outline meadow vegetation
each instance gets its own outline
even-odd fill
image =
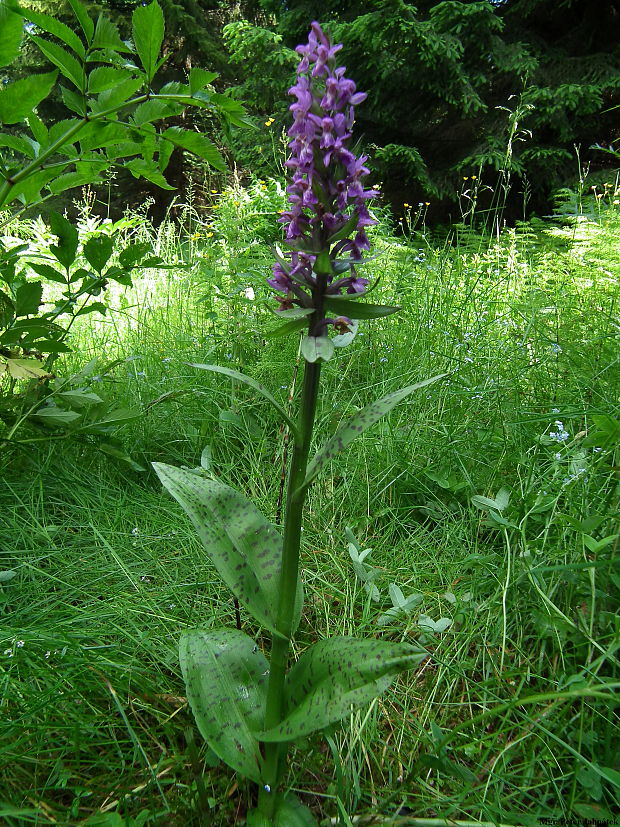
[[[402,307],[398,314],[366,323],[353,344],[326,364],[316,432],[324,437],[348,416],[378,396],[440,372],[448,378],[412,396],[361,438],[310,488],[301,556],[307,595],[295,653],[323,636],[343,634],[422,643],[432,657],[400,677],[388,693],[292,755],[291,783],[323,823],[413,824],[478,823],[533,825],[548,817],[612,818],[620,802],[617,711],[620,573],[617,566],[620,423],[618,353],[620,221],[617,180],[560,193],[554,216],[481,231],[471,217],[442,231],[426,228],[420,208],[403,207],[399,216],[380,209],[367,276],[376,284],[370,300]],[[2,425],[0,699],[0,817],[5,824],[171,825],[243,823],[247,793],[196,735],[180,675],[176,643],[182,631],[209,620],[235,625],[236,606],[221,585],[184,513],[162,489],[149,464],[154,461],[199,468],[240,489],[277,523],[281,520],[280,480],[287,440],[273,409],[248,387],[190,366],[210,362],[243,371],[265,385],[286,405],[298,384],[299,338],[269,335],[276,326],[267,288],[285,195],[281,178],[234,183],[210,194],[210,209],[178,204],[180,220],[155,226],[137,212],[115,225],[97,218],[88,195],[75,208],[81,244],[98,231],[119,233],[113,257],[129,243],[145,243],[166,267],[147,266],[133,274],[133,286],[114,283],[106,291],[107,315],[83,314],[70,327],[71,351],[58,356],[49,385],[55,407],[80,415],[65,423],[30,420]],[[27,244],[26,264],[49,248],[51,234],[41,218],[9,222],[2,235]],[[105,400],[124,413],[105,428],[85,429],[90,407]],[[16,392],[37,382],[6,377]],[[240,621],[249,635],[258,634],[242,609]],[[56,284],[43,297],[52,303]]]
[[[620,188],[614,151],[617,49],[605,26],[617,9],[595,19],[572,1],[552,55],[535,33],[542,2],[375,4],[368,15],[334,10],[327,25],[346,41],[380,129],[372,174],[363,148],[349,144],[362,94],[337,65],[336,48],[315,21],[297,69],[288,167],[283,167],[293,32],[313,18],[305,1],[285,13],[266,0],[217,14],[217,34],[186,37],[195,9],[167,2],[101,11],[71,0],[71,26],[28,3],[0,0],[0,614],[0,821],[4,824],[308,827],[314,825],[390,824],[423,827],[611,823],[620,807],[618,748],[620,468]],[[415,131],[397,133],[412,104],[393,82],[399,66],[434,79],[410,120]],[[459,133],[473,112],[466,142],[441,164],[432,157],[446,117]],[[191,61],[209,42],[230,50],[220,78]],[[589,143],[574,187],[563,187],[569,144]],[[488,76],[538,84],[517,97]],[[533,126],[556,147],[524,147]],[[149,190],[177,191],[152,212]],[[552,214],[527,212],[555,192]],[[383,175],[386,198],[361,180]],[[514,40],[523,20],[537,46]],[[592,76],[578,68],[597,49]],[[131,174],[132,204],[119,210]],[[303,609],[297,571],[299,554],[305,590]],[[254,60],[272,57],[273,75]],[[560,67],[549,87],[548,60]],[[426,55],[417,69],[407,50]]]

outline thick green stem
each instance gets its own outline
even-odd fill
[[[299,438],[295,442],[289,472],[283,543],[283,550],[277,621],[277,628],[281,635],[274,635],[272,642],[269,682],[267,692],[265,719],[265,729],[269,729],[280,723],[286,712],[284,705],[284,686],[290,646],[299,572],[299,556],[303,509],[306,493],[305,489],[298,491],[305,477],[317,403],[321,364],[306,362],[299,422]],[[264,775],[266,786],[259,793],[259,808],[268,817],[273,817],[276,790],[288,749],[288,744],[265,743]]]

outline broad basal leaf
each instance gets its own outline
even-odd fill
[[[158,463],[152,464],[164,486],[184,509],[192,521],[215,567],[226,584],[251,613],[257,621],[273,632],[277,632],[276,621],[281,563],[282,537],[251,502],[238,492],[221,482],[204,478],[186,470]],[[300,582],[297,593],[294,628],[298,626],[303,600],[303,592]]]
[[[116,409],[98,412],[98,419],[87,424],[80,428],[80,432],[85,433],[110,433],[115,431],[121,426],[140,418],[143,414],[141,410],[129,408],[116,408]]]
[[[260,739],[268,742],[291,741],[332,724],[350,713],[352,707],[358,707],[373,700],[389,686],[395,675],[419,664],[428,654],[424,649],[408,644],[397,644],[385,641],[347,637],[332,637],[318,642],[304,653],[288,675],[285,689],[288,713],[282,723],[266,732],[257,733]]]
[[[201,734],[218,757],[244,776],[260,784],[261,758],[259,744],[252,732],[259,728],[263,719],[269,664],[252,639],[240,630],[199,628],[185,632],[181,638],[179,652],[181,666],[187,689],[187,696]]]
[[[284,795],[275,793],[278,798],[273,816],[266,816],[257,809],[252,810],[247,813],[246,820],[247,827],[317,827],[318,823],[309,809],[303,805],[295,795],[291,793]]]
[[[266,388],[255,380],[237,371],[227,368],[215,365],[189,363],[191,367],[223,374],[243,383],[257,390],[264,398],[268,400],[286,422],[294,435],[298,435],[298,431],[297,426],[283,408]]]
[[[347,446],[358,436],[363,433],[397,405],[401,401],[416,390],[429,385],[442,378],[447,374],[441,374],[389,394],[365,407],[337,429],[335,433],[318,452],[309,465],[303,485],[307,485],[312,481],[328,462]]]

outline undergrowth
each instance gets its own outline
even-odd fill
[[[488,238],[463,225],[440,237],[410,226],[395,237],[385,216],[372,241],[378,255],[364,273],[378,282],[373,299],[402,305],[399,315],[369,323],[353,344],[323,368],[325,389],[316,432],[323,435],[371,399],[424,377],[447,371],[449,380],[424,391],[370,431],[311,490],[303,537],[307,605],[299,636],[300,646],[333,633],[420,640],[433,655],[383,697],[315,744],[294,769],[318,817],[347,825],[357,816],[381,819],[376,823],[425,824],[431,819],[528,825],[563,817],[611,819],[619,804],[618,727],[613,695],[618,685],[618,418],[618,299],[620,213],[592,195],[575,214],[523,224]],[[261,181],[224,191],[207,215],[186,207],[180,225],[131,223],[132,239],[147,240],[172,269],[145,271],[132,289],[109,288],[114,311],[102,318],[83,316],[74,327],[74,348],[56,371],[68,376],[92,359],[120,362],[110,371],[91,372],[88,385],[143,413],[121,431],[131,465],[70,437],[6,446],[2,461],[0,570],[16,574],[0,584],[3,616],[0,645],[0,814],[5,824],[243,824],[245,795],[198,738],[184,697],[176,650],[179,632],[211,618],[234,624],[236,607],[219,585],[187,520],[149,471],[152,460],[208,467],[277,519],[285,436],[269,407],[249,389],[190,366],[196,363],[222,363],[254,376],[283,400],[295,391],[298,341],[267,336],[277,325],[266,304],[274,220],[285,196],[277,181]],[[351,532],[373,555],[365,557],[377,592],[366,587],[347,550]],[[408,609],[393,605],[394,586],[413,598]],[[37,229],[23,224],[10,230],[32,240]]]

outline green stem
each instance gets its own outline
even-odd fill
[[[286,712],[284,705],[284,687],[293,627],[294,610],[299,576],[299,556],[303,509],[307,489],[299,490],[305,477],[315,416],[321,367],[319,363],[306,362],[299,422],[299,439],[295,440],[289,472],[283,543],[282,565],[277,616],[277,628],[281,635],[274,635],[272,641],[269,681],[267,691],[265,718],[265,730],[274,727],[283,719]],[[259,808],[267,817],[273,817],[276,800],[275,794],[288,749],[288,743],[264,743],[264,778],[266,786],[259,792]]]

